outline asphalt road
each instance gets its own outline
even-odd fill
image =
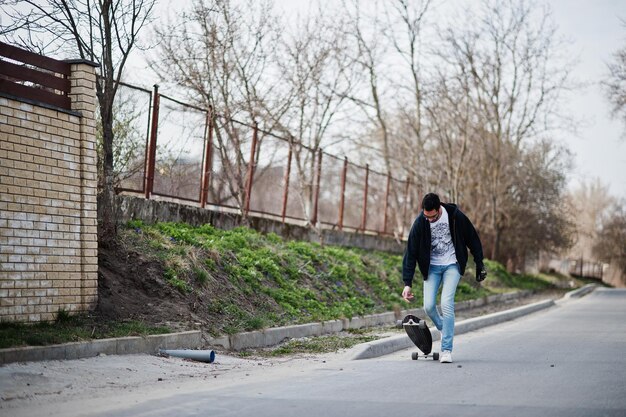
[[[4,398],[15,398],[0,403],[0,415],[23,416],[296,416],[300,417],[363,416],[579,416],[626,416],[626,290],[599,289],[581,299],[572,299],[555,307],[509,322],[459,336],[455,339],[454,364],[443,364],[430,360],[411,361],[409,349],[375,359],[349,361],[350,353],[287,361],[278,363],[249,361],[221,356],[222,363],[208,365],[142,355],[115,356],[73,361],[58,361],[12,365],[1,369]]]
[[[189,393],[179,393],[94,415],[103,416],[288,416],[310,417],[351,416],[504,416],[626,416],[626,290],[600,289],[585,297],[518,320],[456,337],[453,364],[442,364],[432,361],[411,361],[409,349],[376,359],[346,362],[335,361],[274,378],[269,377],[215,389],[209,387]]]

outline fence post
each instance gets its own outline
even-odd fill
[[[322,155],[322,151],[321,147],[318,151],[318,159],[316,177],[315,185],[315,189],[313,213],[312,220],[311,218],[312,225],[317,225],[318,211],[319,196],[321,177]]]
[[[288,159],[284,179],[284,187],[282,207],[282,222],[285,222],[286,213],[288,198],[289,186],[291,166],[292,156],[292,143],[290,140],[289,144],[289,148]]]
[[[209,183],[211,178],[213,154],[212,141],[213,143],[213,109],[210,105],[207,114],[207,118],[206,122],[208,133],[206,137],[204,162],[201,192],[201,198],[200,205],[204,208],[207,202],[208,198]]]
[[[366,230],[367,216],[367,206],[368,188],[369,168],[369,164],[366,164],[366,169],[365,180],[364,189],[363,206],[362,217],[361,228],[364,232]]]
[[[345,208],[345,190],[347,174],[348,164],[348,159],[345,155],[344,160],[341,181],[341,191],[340,200],[339,215],[338,226],[339,230],[343,230],[344,206]]]
[[[581,278],[584,277],[584,259],[581,254],[580,265],[580,274]]]
[[[388,212],[388,208],[390,189],[391,176],[389,172],[388,171],[386,185],[385,199],[384,206],[383,227],[383,234],[387,234],[387,228]]]
[[[154,87],[152,113],[150,140],[147,155],[147,167],[145,177],[145,184],[144,188],[145,194],[145,198],[149,199],[153,191],[155,167],[156,153],[157,139],[158,127],[159,113],[160,97],[158,91],[159,86],[155,83]]]
[[[247,179],[245,199],[245,216],[247,216],[250,209],[250,204],[254,171],[256,150],[258,138],[258,124],[255,120],[253,130],[253,134],[250,158],[248,165]]]
[[[404,203],[402,221],[402,235],[403,237],[405,233],[406,223],[406,214],[408,203],[408,199],[410,183],[410,177],[407,177],[407,179],[405,189]]]

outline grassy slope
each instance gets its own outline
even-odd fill
[[[131,321],[100,323],[96,323],[91,316],[71,316],[63,310],[59,312],[55,322],[51,323],[46,322],[28,325],[20,323],[0,323],[0,349],[21,346],[38,346],[107,338],[169,333],[171,329],[161,326],[152,326],[136,321]]]
[[[262,235],[250,229],[238,228],[228,231],[216,229],[209,225],[192,227],[185,224],[167,223],[148,225],[136,220],[130,223],[123,237],[130,243],[142,248],[145,254],[159,258],[164,263],[167,282],[183,293],[195,293],[211,315],[221,318],[221,322],[212,328],[213,333],[231,333],[279,325],[334,319],[388,311],[410,306],[401,299],[401,256],[386,253],[328,246],[305,242],[286,241],[274,234]],[[479,287],[473,279],[474,271],[470,265],[458,288],[457,300],[475,299],[492,293],[524,289],[544,289],[554,287],[550,282],[535,276],[512,276],[498,263],[486,261],[491,274],[485,284]],[[418,274],[414,282],[414,292],[420,295],[422,280]],[[419,307],[421,297],[416,297]]]
[[[200,323],[203,329],[213,335],[228,334],[276,326],[350,317],[421,306],[421,299],[418,295],[410,306],[400,296],[402,288],[401,271],[402,256],[379,252],[319,245],[314,243],[283,240],[275,234],[262,235],[253,230],[242,227],[227,231],[216,229],[209,225],[198,227],[174,223],[145,224],[134,220],[119,231],[119,247],[115,256],[130,260],[137,269],[116,271],[130,280],[119,283],[124,287],[129,282],[143,290],[131,294],[139,299],[142,316],[138,321],[132,314],[120,320],[111,320],[97,313],[75,317],[61,311],[57,322],[31,326],[0,322],[0,348],[25,345],[41,345],[107,337],[149,334],[167,332],[162,321],[184,321],[183,327]],[[482,297],[494,293],[526,289],[540,290],[554,288],[555,276],[510,275],[500,264],[486,260],[489,276],[482,285],[476,285],[472,261],[459,285],[456,297],[458,301]],[[422,279],[418,271],[413,285],[415,294],[422,294]],[[115,298],[112,303],[120,311],[128,311],[131,306]],[[164,310],[164,300],[176,306],[178,311]],[[145,318],[155,316],[158,309],[162,319],[150,321]]]

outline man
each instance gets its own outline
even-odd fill
[[[431,193],[424,196],[422,203],[422,211],[415,220],[410,232],[403,262],[403,279],[405,286],[401,296],[408,302],[414,298],[411,288],[417,263],[424,280],[423,291],[424,309],[442,335],[440,363],[452,363],[452,354],[455,318],[454,307],[454,299],[457,286],[465,270],[468,258],[467,246],[473,255],[476,266],[476,279],[479,283],[486,278],[487,273],[484,267],[482,245],[474,226],[455,204],[442,204],[437,194]],[[441,298],[442,315],[437,311],[436,300],[438,289],[443,286]]]

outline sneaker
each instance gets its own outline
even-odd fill
[[[446,350],[442,352],[440,356],[440,363],[452,363],[452,358],[451,351]]]

